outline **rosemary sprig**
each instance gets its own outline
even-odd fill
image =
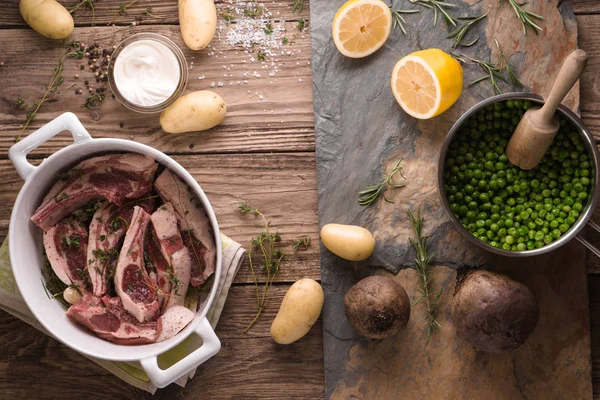
[[[128,8],[137,2],[139,0],[132,0],[131,2],[127,4],[123,3],[120,3],[118,11],[115,13],[113,17],[107,25],[108,26],[112,25],[120,15],[124,14]]]
[[[515,0],[508,0],[518,18],[522,25],[524,34],[527,35],[527,29],[531,29],[537,36],[539,34],[538,31],[543,29],[536,23],[535,19],[544,20],[543,16],[537,14],[530,11],[524,9],[523,7],[527,2],[519,3]],[[498,5],[499,7],[502,0],[498,0]]]
[[[394,9],[390,1],[389,8],[392,14],[393,18],[393,29],[399,27],[404,34],[407,34],[405,27],[406,21],[402,14],[409,14],[418,13],[421,11],[417,9],[406,10],[398,9]]]
[[[463,40],[469,31],[479,22],[483,19],[486,18],[489,12],[477,17],[465,17],[459,19],[466,21],[466,22],[458,27],[453,31],[448,34],[447,38],[454,38],[452,48],[455,48],[459,46],[469,47],[475,44],[479,40],[479,36],[470,42],[466,43],[463,43]]]
[[[70,14],[74,14],[76,10],[83,6],[85,8],[90,8],[92,13],[92,26],[94,25],[95,19],[95,9],[92,0],[79,0],[79,1],[70,8],[69,7],[69,12]]]
[[[270,224],[259,210],[251,207],[244,203],[240,203],[238,207],[240,212],[244,214],[250,213],[256,216],[261,216],[264,226],[264,228],[258,236],[252,238],[252,245],[248,252],[248,257],[252,275],[255,285],[256,300],[258,308],[257,312],[253,320],[249,324],[244,331],[245,334],[251,328],[261,315],[270,297],[270,290],[275,277],[279,271],[280,266],[285,256],[281,249],[281,238],[279,234],[270,232]],[[258,280],[255,271],[255,262],[256,264],[255,252],[258,252],[258,259],[262,258],[262,264],[260,268],[267,273],[266,281],[263,289],[259,290]]]
[[[467,85],[472,86],[486,80],[489,80],[495,93],[500,95],[502,91],[498,83],[500,81],[506,82],[506,78],[502,74],[503,69],[497,64],[490,61],[486,61],[472,58],[463,54],[452,52],[452,53],[459,61],[466,62],[465,60],[471,61],[473,63],[477,65],[484,71],[485,75],[472,81]]]
[[[454,8],[458,6],[456,4],[450,3],[444,0],[409,0],[411,3],[431,9],[433,9],[434,13],[434,26],[437,26],[439,15],[442,17],[448,29],[451,25],[456,27],[458,23],[458,20],[448,13],[447,8]]]
[[[501,48],[498,41],[494,39],[497,47],[499,51],[499,57],[498,64],[506,71],[513,86],[522,86],[522,82],[518,78],[515,73],[514,68],[505,54]]]
[[[380,183],[370,186],[359,192],[359,204],[362,206],[370,206],[381,194],[387,202],[392,203],[394,202],[386,198],[384,193],[389,187],[396,188],[401,188],[405,186],[405,184],[394,184],[392,181],[396,173],[399,173],[404,179],[402,161],[404,160],[400,157],[395,163],[390,173],[385,176],[384,174],[384,180]]]
[[[61,302],[67,309],[70,305],[63,297],[62,295],[65,289],[69,286],[62,282],[57,276],[54,272],[50,264],[50,263],[46,257],[42,271],[42,277],[43,275],[42,284],[49,299],[55,298]],[[71,286],[77,288],[76,284]]]
[[[53,96],[59,86],[64,82],[64,78],[62,75],[64,68],[64,60],[69,57],[82,59],[84,55],[83,51],[77,50],[71,51],[72,47],[79,48],[79,42],[73,41],[67,45],[67,52],[62,57],[53,72],[49,83],[45,87],[46,90],[42,98],[32,105],[33,110],[27,113],[27,119],[21,131],[14,141],[19,142],[22,136],[29,125],[34,119],[41,106]],[[25,108],[27,106],[22,98],[18,98],[17,103],[20,107]]]
[[[294,0],[288,4],[292,7],[292,14],[294,14],[297,9],[299,14],[302,13],[302,12],[305,0]]]
[[[416,271],[420,278],[420,288],[417,290],[421,295],[416,302],[412,305],[413,307],[424,301],[427,311],[427,324],[425,328],[426,338],[426,345],[429,343],[431,336],[437,328],[441,326],[437,320],[437,313],[441,306],[439,300],[443,292],[443,288],[436,292],[430,292],[430,285],[431,281],[429,268],[429,264],[434,256],[427,253],[427,246],[429,238],[426,236],[422,236],[423,218],[419,211],[416,219],[410,209],[407,213],[415,233],[416,239],[410,239],[410,242],[416,252],[416,257],[414,261]]]
[[[308,248],[311,244],[311,238],[309,237],[302,237],[293,242],[292,247],[297,250],[301,249],[302,250],[307,250]]]

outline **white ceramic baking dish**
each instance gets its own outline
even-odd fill
[[[207,312],[216,294],[222,267],[221,242],[218,224],[211,205],[198,183],[181,165],[165,154],[148,146],[128,140],[114,139],[93,139],[73,113],[64,113],[10,148],[9,157],[17,171],[25,182],[16,200],[11,217],[9,231],[9,252],[15,278],[22,295],[33,314],[52,336],[76,351],[97,358],[116,361],[138,361],[154,385],[158,387],[165,387],[213,356],[220,350],[221,344],[206,317]],[[115,344],[99,338],[72,321],[65,314],[65,309],[57,299],[49,299],[42,284],[43,250],[42,231],[31,222],[30,218],[51,186],[55,181],[57,174],[87,158],[108,152],[135,152],[149,156],[175,173],[194,191],[202,202],[211,222],[215,237],[217,255],[215,275],[209,297],[190,325],[170,340],[153,344],[128,346]],[[158,365],[157,356],[177,345],[194,332],[202,339],[202,346],[168,369],[161,369]],[[75,143],[55,152],[37,167],[27,161],[27,154],[62,131],[70,131]]]

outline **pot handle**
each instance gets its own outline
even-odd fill
[[[581,236],[581,234],[578,234],[575,238],[598,257],[600,258],[600,250],[595,247],[588,241]],[[590,226],[599,233],[600,233],[600,226],[594,222],[590,220],[589,222],[588,220],[588,225]]]
[[[37,167],[27,161],[27,155],[39,146],[65,130],[69,131],[72,135],[75,143],[93,139],[76,116],[70,111],[59,116],[26,137],[14,145],[9,150],[9,157],[15,168],[22,179],[26,180]]]
[[[203,318],[195,329],[195,333],[200,336],[203,342],[202,346],[169,368],[164,370],[158,366],[158,356],[153,356],[140,360],[141,365],[147,375],[153,384],[158,388],[162,388],[172,383],[218,353],[221,347],[221,343],[207,319]]]

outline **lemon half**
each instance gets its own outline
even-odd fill
[[[342,54],[348,57],[355,58],[361,58],[372,54],[384,45],[390,34],[392,27],[392,15],[388,6],[382,0],[350,0],[339,9],[334,17],[332,28],[332,34],[335,45]]]
[[[419,119],[429,119],[442,113],[452,106],[461,95],[463,83],[463,69],[458,61],[440,49],[428,49],[409,54],[400,60],[394,67],[391,78],[391,87],[398,104],[410,115]]]

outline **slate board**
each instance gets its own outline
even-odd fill
[[[587,291],[583,251],[574,244],[562,248],[549,257],[540,257],[519,261],[494,257],[472,245],[453,228],[441,207],[436,186],[438,153],[442,142],[454,121],[471,106],[495,93],[487,82],[467,88],[467,83],[482,75],[479,67],[465,64],[465,87],[458,103],[441,116],[428,121],[418,121],[405,114],[397,104],[388,85],[394,64],[406,54],[424,48],[437,47],[449,52],[451,44],[442,21],[433,28],[433,13],[428,9],[406,16],[408,36],[395,29],[383,48],[368,58],[356,60],[346,58],[338,52],[331,38],[331,21],[344,0],[311,2],[312,56],[320,226],[331,222],[361,225],[373,232],[378,242],[374,255],[363,263],[345,262],[321,247],[322,282],[325,293],[324,331],[326,394],[328,398],[394,399],[405,398],[465,398],[469,392],[476,398],[526,398],[536,393],[547,393],[550,398],[592,398]],[[414,254],[407,239],[413,234],[405,212],[420,209],[426,218],[425,231],[431,236],[430,247],[436,256],[436,283],[444,289],[444,305],[448,306],[454,286],[454,269],[467,265],[499,265],[498,269],[530,285],[538,297],[542,316],[532,338],[519,350],[498,356],[475,352],[466,344],[455,338],[448,310],[443,308],[442,332],[434,337],[426,350],[423,341],[423,310],[415,307],[407,330],[397,337],[379,342],[362,339],[351,328],[344,315],[343,295],[360,278],[377,273],[394,273],[403,282],[411,299],[416,297],[414,271],[410,269]],[[568,2],[555,0],[530,2],[527,7],[544,17],[541,35],[523,34],[521,26],[508,3],[497,6],[497,0],[452,0],[461,7],[453,10],[455,16],[490,14],[469,36],[481,36],[474,47],[458,49],[464,53],[485,60],[497,59],[496,37],[526,86],[517,90],[547,94],[564,58],[577,47],[577,23]],[[399,157],[404,157],[407,188],[387,192],[394,205],[381,200],[367,209],[358,205],[357,191],[378,181]],[[577,86],[564,102],[574,110],[579,109],[579,90]],[[419,8],[407,1],[395,0],[396,9]],[[538,283],[545,277],[552,290]],[[501,84],[504,91],[516,91],[508,85]],[[563,267],[568,259],[568,270]]]

